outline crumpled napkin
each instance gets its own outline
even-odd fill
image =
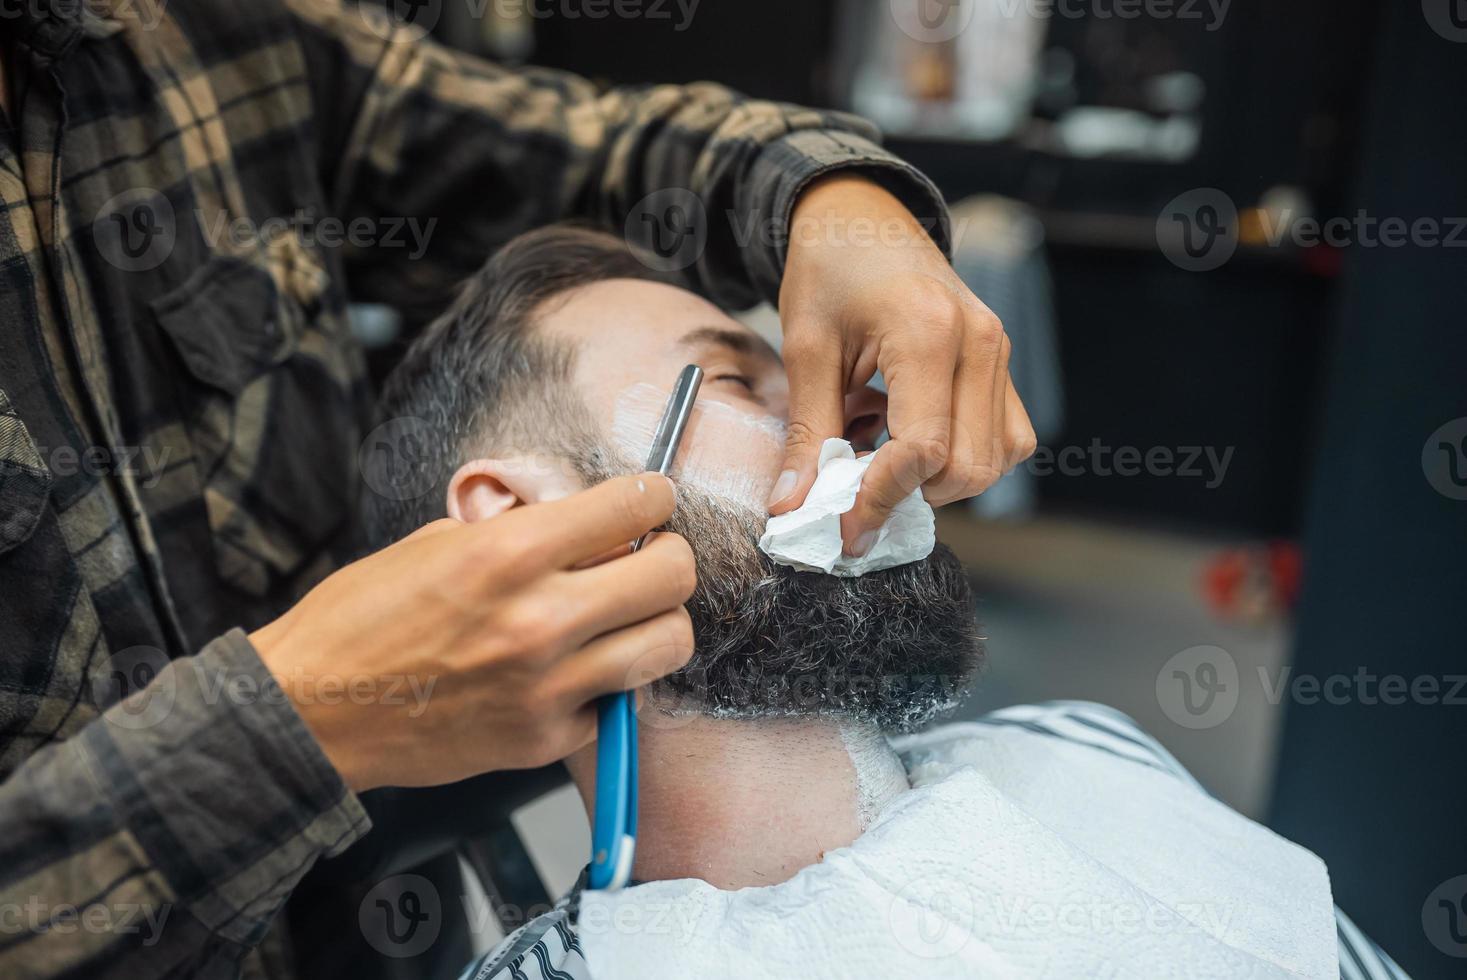
[[[822,444],[818,465],[818,475],[803,505],[795,510],[769,519],[758,545],[774,562],[795,568],[850,578],[927,558],[935,546],[935,521],[933,510],[917,489],[894,508],[867,554],[859,558],[843,555],[839,516],[852,509],[865,472],[875,458],[875,453],[857,459],[849,441],[831,437]]]

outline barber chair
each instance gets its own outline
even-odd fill
[[[455,976],[473,957],[469,922],[462,899],[464,889],[459,858],[472,869],[502,930],[507,935],[560,897],[549,895],[510,819],[516,810],[566,783],[569,777],[560,763],[540,769],[494,773],[446,786],[420,789],[392,788],[363,793],[362,802],[373,822],[372,832],[337,858],[320,861],[297,889],[289,906],[292,943],[301,976],[351,976],[357,980],[404,980],[426,976]],[[410,956],[385,956],[369,942],[358,919],[360,907],[372,889],[394,875],[420,875],[432,885],[442,917],[437,937],[423,952]]]

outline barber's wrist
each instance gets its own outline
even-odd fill
[[[838,170],[819,177],[806,186],[797,197],[789,219],[788,236],[791,254],[802,245],[829,244],[908,244],[918,241],[933,245],[931,238],[903,201],[861,170]],[[844,241],[829,242],[832,236],[840,236]]]
[[[361,723],[350,698],[330,699],[339,703],[328,703],[328,699],[306,695],[312,685],[307,683],[299,658],[292,655],[291,634],[291,613],[287,612],[284,616],[249,634],[248,640],[299,718],[316,746],[351,791],[357,794],[380,784],[373,779],[370,763],[355,748],[361,740],[354,736]],[[312,678],[317,686],[321,677]]]
[[[880,187],[896,198],[919,222],[942,254],[950,252],[949,217],[941,193],[927,176],[877,144],[874,127],[864,131],[796,130],[765,146],[756,159],[735,203],[740,213],[752,214],[761,226],[787,232],[796,203],[825,180],[852,177]],[[777,298],[787,256],[786,237],[777,233],[769,248],[743,249],[745,265],[754,289],[773,303]]]
[[[849,168],[830,171],[810,181],[798,194],[791,212],[792,223],[820,207],[839,207],[852,204],[874,205],[884,211],[898,211],[910,215],[905,205],[865,171]]]

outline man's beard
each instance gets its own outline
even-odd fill
[[[773,563],[757,546],[767,515],[746,505],[682,484],[677,485],[677,507],[667,527],[687,539],[697,559],[698,586],[687,605],[695,632],[695,652],[686,667],[652,684],[652,700],[657,709],[732,717],[819,716],[874,723],[889,731],[913,730],[956,704],[983,660],[970,587],[960,561],[941,543],[924,560],[853,578],[799,571]]]

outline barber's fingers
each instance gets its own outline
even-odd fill
[[[580,570],[594,567],[627,555],[631,553],[631,542],[626,542],[591,557],[579,561],[572,566],[572,570]]]
[[[694,640],[691,620],[686,610],[678,608],[598,638],[563,660],[557,667],[557,686],[571,699],[583,702],[608,694],[636,689],[684,667],[693,654]]]
[[[653,535],[641,550],[589,568],[563,573],[569,598],[565,607],[572,638],[580,642],[679,608],[691,596],[696,584],[696,563],[691,549],[685,540],[677,534],[662,532]]]
[[[958,364],[953,395],[953,431],[947,463],[924,487],[924,498],[934,506],[973,496],[993,485],[1009,468],[1006,445],[1010,342],[1001,328],[984,335],[974,335],[967,338]]]
[[[888,386],[888,423],[891,439],[879,449],[864,476],[854,507],[842,517],[841,526],[846,553],[856,555],[868,550],[874,534],[897,504],[941,471],[948,460],[952,430],[953,378],[957,357],[955,339],[950,350],[941,331],[930,331],[931,340],[881,366]]]
[[[540,756],[545,759],[560,760],[569,756],[595,740],[598,732],[598,713],[595,704],[583,704],[563,717],[557,716],[552,723],[547,723],[538,736],[545,741]]]
[[[820,448],[825,439],[842,435],[844,428],[844,400],[847,384],[839,333],[823,324],[806,323],[787,325],[781,354],[787,373],[790,396],[789,418],[785,461],[769,500],[769,512],[776,515],[790,511],[801,505],[816,476]]]
[[[503,545],[534,567],[566,569],[638,537],[664,523],[672,514],[676,499],[671,482],[655,472],[619,477],[562,499],[513,509],[494,519],[473,526],[486,528],[484,533],[503,538]]]
[[[1030,458],[1037,449],[1037,436],[1028,413],[1011,380],[1007,386],[1005,395],[1006,403],[1006,444],[1008,451],[1006,472],[1015,468]]]

